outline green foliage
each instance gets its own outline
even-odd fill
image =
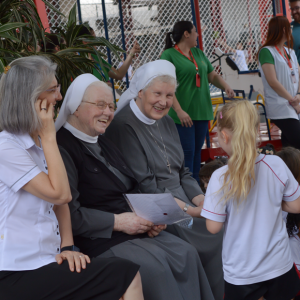
[[[90,35],[84,35],[78,36],[78,34],[84,26],[88,28],[88,24],[77,25],[76,14],[76,3],[72,8],[68,17],[68,21],[63,28],[50,28],[56,32],[53,34],[46,33],[33,1],[31,0],[2,0],[0,3],[0,73],[4,72],[4,67],[15,59],[26,56],[36,55],[40,55],[48,57],[58,65],[57,72],[58,81],[61,83],[63,96],[74,78],[83,73],[92,73],[94,68],[105,73],[101,58],[106,57],[104,53],[98,51],[99,47],[108,47],[120,60],[119,53],[124,51],[118,47],[110,43],[104,37],[94,37]],[[52,42],[49,38],[55,34],[59,42],[57,53],[50,52],[46,45]],[[47,2],[43,0],[46,5],[57,13],[63,15]],[[38,45],[44,45],[43,51],[38,52]],[[98,59],[98,63],[91,58],[91,54],[95,55]]]

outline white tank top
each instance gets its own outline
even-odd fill
[[[267,117],[270,119],[284,119],[288,118],[299,119],[299,118],[295,110],[289,103],[285,98],[281,97],[271,88],[266,79],[264,72],[263,72],[261,64],[259,62],[259,69],[261,73],[264,90],[264,94],[266,107]],[[291,71],[287,63],[284,58],[280,55],[274,46],[268,46],[266,47],[270,51],[274,59],[276,75],[278,80],[284,87],[293,97],[297,94],[299,83],[298,66],[298,62],[294,50],[288,50],[288,48],[285,48],[287,53],[290,55],[292,64],[296,79],[296,83],[293,83],[291,77]]]

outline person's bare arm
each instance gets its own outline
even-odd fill
[[[112,67],[110,71],[108,73],[109,77],[110,77],[117,80],[121,80],[126,74],[132,62],[134,56],[141,51],[140,47],[137,41],[136,40],[133,47],[130,51],[125,60],[120,68],[116,69]]]
[[[224,40],[220,39],[219,42],[220,45],[223,46],[226,52],[231,52],[235,53],[236,51],[236,50],[229,46]]]
[[[196,206],[201,207],[199,206],[203,207],[205,197],[204,194],[202,194],[195,196],[192,200],[192,201]]]
[[[194,124],[193,123],[189,115],[181,108],[180,104],[177,99],[175,95],[174,95],[172,108],[173,108],[177,115],[180,121],[182,126],[185,127],[190,127]]]
[[[199,206],[195,207],[189,206],[186,212],[187,213],[191,216],[194,217],[200,218],[201,216],[202,207],[197,207]],[[175,200],[181,209],[183,210],[186,204],[186,203],[181,200],[174,197]]]
[[[282,210],[286,212],[296,214],[300,213],[300,198],[299,196],[296,200],[292,201],[282,201]]]
[[[218,222],[207,219],[206,220],[206,225],[207,229],[210,233],[215,234],[221,231],[223,227],[224,222]]]
[[[48,170],[48,175],[43,172],[40,173],[26,184],[23,189],[37,197],[54,204],[59,205],[65,204],[71,201],[71,194],[66,170],[59,151],[56,141],[56,133],[52,113],[53,105],[47,105],[47,100],[36,100],[35,107],[37,112],[42,122],[42,127],[39,133],[41,140],[45,157],[46,159]],[[43,110],[40,108],[47,108],[47,110]]]
[[[208,81],[215,86],[220,89],[224,90],[229,98],[233,98],[234,96],[234,92],[221,76],[216,73],[216,71],[213,71],[208,74]]]

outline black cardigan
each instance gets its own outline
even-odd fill
[[[98,142],[101,148],[103,157],[115,168],[125,175],[131,178],[135,183],[133,190],[127,190],[122,181],[99,160],[91,154],[81,141],[72,135],[69,131],[62,127],[57,134],[57,142],[59,146],[66,150],[74,163],[78,173],[78,183],[77,190],[79,193],[78,201],[82,207],[90,208],[112,213],[117,214],[131,211],[126,201],[123,196],[124,193],[138,193],[138,184],[131,171],[126,165],[123,159],[122,155],[114,144],[102,135],[98,137]],[[98,256],[113,246],[128,240],[146,237],[146,234],[132,236],[121,232],[113,232],[111,238],[90,238],[79,236],[74,236],[75,244],[85,253],[92,257]],[[67,172],[68,168],[66,164]]]

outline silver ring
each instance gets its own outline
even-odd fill
[[[80,255],[79,258],[84,256],[82,255]]]
[[[45,108],[41,108],[41,110],[48,110]]]

